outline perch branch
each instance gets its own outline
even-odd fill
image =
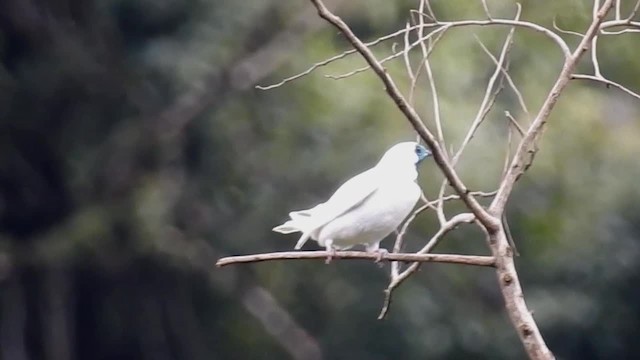
[[[425,254],[403,253],[371,253],[359,251],[338,251],[334,252],[320,251],[292,251],[290,252],[280,252],[226,257],[222,258],[217,261],[216,266],[221,267],[234,264],[250,263],[279,260],[305,260],[303,259],[326,260],[330,255],[333,260],[338,259],[355,259],[376,261],[431,262],[447,263],[479,266],[486,266],[490,267],[494,265],[495,259],[491,256],[460,255],[456,254]]]

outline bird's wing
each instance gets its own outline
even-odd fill
[[[350,179],[337,189],[327,202],[318,205],[312,209],[291,213],[290,215],[293,220],[305,218],[309,221],[310,226],[305,230],[295,247],[297,249],[301,248],[314,231],[359,205],[374,193],[378,188],[379,182],[375,173],[374,169],[370,169]]]

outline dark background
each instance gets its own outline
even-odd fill
[[[334,29],[319,19],[308,1],[118,0],[1,0],[0,9],[0,358],[4,360],[45,359],[523,359],[522,347],[508,320],[492,269],[428,263],[398,290],[387,320],[376,321],[389,271],[367,262],[337,261],[327,267],[321,261],[285,261],[215,269],[215,261],[225,255],[291,250],[297,238],[270,232],[291,210],[309,207],[326,198],[344,180],[372,165],[390,144],[414,138],[411,128],[384,93],[378,80],[369,72],[338,81],[325,78],[322,74],[341,74],[364,64],[354,55],[272,91],[255,90],[254,85],[274,83],[349,47]],[[509,203],[509,221],[522,256],[516,260],[527,300],[551,349],[561,359],[632,359],[640,350],[640,272],[639,102],[617,90],[586,82],[573,82],[552,115],[534,167],[520,181]],[[494,65],[473,38],[474,33],[497,55],[509,28],[462,28],[449,31],[431,56],[448,141],[455,148],[473,118]],[[495,190],[506,149],[506,109],[526,125],[526,116],[507,87],[457,168],[471,190]],[[509,70],[534,116],[561,68],[561,54],[556,45],[537,33],[518,29]],[[403,27],[414,1],[332,1],[327,1],[363,39],[371,40]],[[640,87],[639,35],[601,36],[599,54],[603,74],[637,91]],[[590,22],[592,3],[585,1],[523,1],[523,18],[550,27],[555,16],[561,28],[582,32]],[[436,251],[487,254],[482,234],[472,227],[464,227],[447,237]],[[433,1],[441,19],[484,18],[480,2]],[[407,250],[418,249],[438,229],[434,213],[424,213],[409,230]],[[442,179],[432,161],[422,165],[420,185],[433,198]],[[426,81],[420,80],[416,106],[432,127],[431,102]],[[494,16],[513,17],[515,4],[489,0]],[[388,66],[404,90],[408,89],[402,59]],[[392,41],[375,47],[379,58],[391,53]],[[587,56],[578,70],[593,73]],[[578,37],[562,35],[574,47]],[[449,216],[462,208],[449,205]],[[625,1],[625,12],[635,3]]]

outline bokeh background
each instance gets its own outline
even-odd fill
[[[289,210],[306,208],[328,197],[343,180],[373,165],[387,146],[416,136],[370,72],[338,81],[327,78],[364,65],[357,56],[348,57],[301,79],[268,92],[253,87],[277,82],[349,47],[336,31],[318,18],[308,0],[3,0],[0,5],[0,352],[1,360],[132,359],[516,359],[526,356],[506,314],[492,269],[428,263],[398,290],[387,320],[377,321],[389,268],[359,261],[286,261],[215,269],[214,262],[222,256],[292,249],[297,237],[272,233],[270,229],[284,220]],[[522,256],[516,260],[527,300],[551,349],[561,359],[631,359],[640,352],[640,185],[640,102],[619,91],[588,82],[572,82],[553,113],[534,165],[518,184],[508,207],[509,222]],[[448,145],[456,147],[474,116],[494,65],[476,42],[475,34],[497,55],[509,28],[470,28],[450,30],[431,55]],[[507,110],[525,126],[528,119],[507,87],[457,167],[471,190],[494,191],[502,169],[507,143]],[[558,47],[540,34],[517,29],[509,69],[533,116],[562,66]],[[417,1],[326,1],[363,39],[371,40],[403,27]],[[639,35],[601,36],[599,54],[603,74],[639,92],[640,88]],[[564,29],[582,31],[590,23],[591,2],[576,0],[548,1],[523,1],[523,18],[550,27],[554,19]],[[482,234],[470,225],[450,234],[436,251],[487,254]],[[480,1],[432,1],[440,19],[484,18]],[[406,250],[418,249],[438,229],[433,213],[425,213],[410,227]],[[432,161],[422,165],[420,182],[428,195],[435,195],[442,178]],[[420,80],[415,104],[429,125],[433,126],[427,82]],[[515,6],[512,2],[488,1],[495,16],[513,17]],[[409,88],[401,60],[388,65],[405,92]],[[375,47],[380,58],[391,53],[393,41]],[[591,61],[585,56],[579,71],[592,73]],[[459,205],[449,204],[447,214],[463,210]],[[579,38],[561,35],[574,47]],[[625,12],[636,2],[623,0]]]

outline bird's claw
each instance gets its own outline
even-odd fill
[[[336,250],[333,248],[329,249],[327,249],[328,254],[329,253],[326,260],[325,259],[325,264],[330,264],[332,260],[336,253]]]
[[[381,262],[385,256],[389,253],[387,249],[382,248],[378,248],[380,249],[375,250],[376,255],[377,254],[376,258],[374,262],[381,265],[382,267],[382,263]]]

